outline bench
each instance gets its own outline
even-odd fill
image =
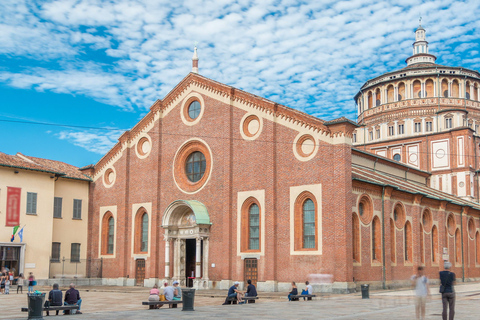
[[[47,308],[45,307],[43,307],[43,311],[46,311],[47,313],[50,311],[62,311],[60,310],[66,311],[66,314],[70,314],[70,310],[78,310],[80,306],[76,305],[64,305],[62,306],[51,306]],[[27,312],[29,311],[28,307],[22,307],[21,310],[23,312]]]
[[[245,296],[241,298],[243,299],[241,300],[244,300],[244,302],[249,303],[255,303],[255,300],[259,299],[258,298],[257,296],[253,297],[255,296]]]
[[[181,304],[184,302],[181,300],[173,300],[171,301],[146,301],[142,302],[142,305],[148,305],[149,307],[149,309],[155,309],[156,306],[170,305],[168,306],[172,308],[177,308],[177,304]]]
[[[313,297],[315,297],[317,296],[313,294],[309,295],[311,294],[304,295],[306,294],[302,295],[292,295],[291,297],[291,301],[299,301],[299,298],[307,298],[307,300],[312,300]]]

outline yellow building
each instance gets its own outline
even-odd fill
[[[89,188],[90,178],[78,168],[58,161],[36,158],[20,154],[10,155],[0,152],[0,267],[5,267],[15,271],[15,276],[22,272],[26,277],[32,271],[37,280],[64,277],[68,278],[77,277],[82,278],[86,276],[86,264]],[[20,226],[12,243],[11,239],[15,224]],[[19,233],[22,229],[23,236],[22,242]]]

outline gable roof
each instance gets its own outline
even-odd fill
[[[34,157],[26,156],[20,153],[14,155],[10,155],[0,152],[0,166],[48,173],[54,174],[64,178],[91,181],[90,177],[82,173],[77,167],[58,161]]]

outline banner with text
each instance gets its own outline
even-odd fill
[[[21,188],[7,187],[7,197],[6,220],[6,226],[10,226],[12,227],[20,225],[20,210],[21,192]]]

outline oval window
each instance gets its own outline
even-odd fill
[[[393,160],[398,161],[402,160],[401,159],[401,155],[397,153],[398,154],[396,154],[393,156]]]
[[[189,116],[192,120],[197,118],[200,114],[201,110],[201,106],[199,102],[195,100],[189,105],[188,110],[188,114]]]
[[[206,160],[204,154],[198,151],[196,151],[191,154],[188,157],[185,164],[185,169],[186,175],[189,181],[194,182],[196,182],[200,180],[203,176],[205,172],[206,168]]]

